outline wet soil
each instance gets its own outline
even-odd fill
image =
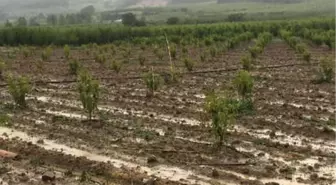
[[[272,182],[280,184],[332,184],[336,180],[334,167],[335,163],[335,84],[312,84],[318,68],[316,64],[291,66],[279,68],[265,68],[252,70],[252,74],[255,80],[255,88],[253,93],[254,105],[254,113],[239,118],[235,126],[229,131],[226,144],[219,148],[215,146],[208,119],[203,115],[204,94],[208,88],[229,88],[236,71],[228,71],[212,73],[189,73],[182,76],[178,84],[163,86],[152,98],[146,97],[147,91],[141,79],[127,79],[122,77],[131,76],[140,76],[152,66],[157,72],[169,69],[168,58],[164,58],[164,62],[158,62],[149,49],[143,52],[148,58],[146,65],[141,68],[135,58],[143,51],[136,49],[130,56],[131,62],[124,65],[119,75],[94,61],[92,56],[80,50],[72,50],[72,56],[86,59],[81,62],[98,78],[107,78],[101,81],[102,92],[99,107],[99,112],[95,112],[95,120],[88,121],[79,101],[75,83],[45,84],[36,85],[28,98],[28,108],[24,110],[14,110],[5,102],[12,103],[5,86],[1,88],[1,98],[5,100],[1,107],[11,115],[11,124],[6,126],[13,129],[13,133],[22,132],[28,134],[30,138],[12,139],[8,130],[3,131],[4,135],[0,138],[0,148],[18,153],[23,157],[16,159],[2,159],[12,173],[7,172],[0,174],[0,179],[10,175],[16,181],[20,180],[20,171],[29,171],[25,176],[36,184],[41,182],[41,171],[48,170],[73,171],[73,176],[69,177],[63,174],[56,178],[58,184],[77,184],[83,174],[89,174],[92,180],[85,183],[109,181],[116,184],[141,184],[155,178],[155,183],[162,184],[266,184]],[[30,75],[37,80],[70,80],[76,78],[68,73],[68,65],[62,54],[62,49],[57,49],[49,62],[44,62],[44,70],[36,71],[33,67],[38,55],[24,59],[18,54],[16,59],[10,59],[9,71]],[[257,61],[256,67],[304,63],[294,51],[281,40],[269,44]],[[190,48],[191,57],[198,61],[194,70],[209,70],[221,68],[237,68],[240,64],[239,58],[246,53],[247,44],[217,56],[214,60],[201,63],[197,52]],[[312,47],[314,61],[325,55],[334,55],[335,52]],[[66,150],[60,151],[50,150],[58,145],[76,149],[78,155],[67,155]],[[113,162],[108,163],[89,156],[93,155],[107,158]],[[37,143],[38,140],[51,142],[55,144],[48,149],[45,144]],[[185,70],[181,61],[176,60],[177,70]],[[29,163],[35,158],[41,159],[44,163]],[[118,80],[108,78],[118,76]],[[115,58],[123,58],[117,54]]]

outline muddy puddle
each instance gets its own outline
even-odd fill
[[[269,101],[268,103],[271,105],[282,105],[286,104],[296,108],[304,108],[308,110],[315,110],[315,111],[319,110],[323,110],[327,111],[331,113],[335,113],[335,108],[332,107],[322,106],[305,105],[291,102],[289,103],[284,102],[286,101],[280,100],[278,101]]]
[[[272,131],[268,129],[255,129],[251,130],[241,126],[235,125],[234,129],[239,132],[242,132],[251,135],[255,137],[264,139],[268,139],[273,142],[278,142],[282,144],[287,144],[295,146],[306,147],[311,146],[313,150],[318,150],[325,151],[330,153],[335,152],[335,146],[336,146],[334,142],[329,142],[322,140],[312,138],[308,138],[303,136],[289,136],[285,134],[280,131],[276,131],[275,133],[275,137],[271,138],[269,133],[273,132]]]
[[[148,112],[144,113],[143,111],[135,110],[131,110],[123,109],[118,107],[103,105],[102,106],[98,106],[98,109],[103,111],[110,112],[118,113],[126,115],[133,115],[138,117],[149,118],[165,121],[170,122],[181,124],[192,125],[199,125],[200,123],[198,120],[183,118],[176,117],[168,115],[160,114],[158,114],[154,112]],[[54,103],[67,106],[70,107],[76,108],[80,108],[81,106],[80,102],[75,101],[71,101],[62,99],[62,100],[50,97],[42,96],[38,97],[35,97],[37,100],[42,102],[49,103]]]
[[[47,150],[54,150],[78,157],[85,157],[90,160],[102,162],[108,162],[112,163],[115,167],[119,168],[123,167],[137,169],[141,172],[146,173],[150,176],[152,175],[155,176],[173,181],[181,181],[185,182],[189,184],[194,184],[211,185],[207,182],[211,180],[209,177],[198,175],[191,171],[186,170],[176,167],[172,167],[164,165],[158,165],[151,168],[137,164],[101,155],[96,154],[81,150],[69,147],[65,145],[59,144],[54,141],[36,137],[32,137],[23,132],[18,131],[3,127],[0,127],[0,137],[4,138],[8,137],[9,138],[16,138],[26,142],[31,142],[34,144]],[[38,141],[41,139],[43,139],[43,144],[39,144]]]

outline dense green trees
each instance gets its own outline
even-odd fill
[[[25,17],[19,17],[18,22],[17,20],[17,25],[20,26],[27,26],[28,24],[27,23],[27,19],[26,21]]]
[[[126,26],[144,26],[146,25],[144,20],[138,20],[135,15],[136,14],[130,13],[125,13],[127,14],[123,14],[122,17],[122,23]]]
[[[172,25],[178,24],[180,20],[179,19],[178,17],[171,17],[167,19],[167,24]]]
[[[51,14],[47,16],[47,23],[51,25],[56,25],[58,21],[57,18],[57,16],[53,14]]]
[[[304,32],[300,30],[309,29],[307,30],[320,29],[326,31],[332,30],[329,35],[335,31],[335,19],[326,19],[318,19],[295,21],[281,21],[259,22],[246,22],[236,23],[197,25],[181,25],[159,26],[138,27],[114,26],[107,25],[89,26],[71,26],[41,27],[6,27],[0,28],[0,45],[47,45],[51,44],[60,45],[78,45],[92,43],[102,44],[107,43],[124,41],[138,44],[142,43],[151,44],[165,43],[164,33],[166,33],[172,43],[182,44],[195,43],[206,40],[211,40],[211,42],[221,42],[226,41],[228,44],[228,48],[231,48],[241,41],[250,39],[264,32],[269,32],[274,35],[280,34],[280,30],[288,30],[292,33],[297,33],[293,31]],[[74,22],[78,21],[76,16],[66,15],[67,22]]]

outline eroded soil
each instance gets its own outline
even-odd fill
[[[335,89],[334,84],[312,84],[318,67],[315,63],[308,65],[295,65],[303,62],[298,55],[282,41],[275,41],[267,46],[263,55],[259,57],[256,67],[252,72],[255,81],[253,114],[240,117],[229,133],[226,145],[220,148],[214,146],[214,139],[209,126],[209,120],[204,117],[203,106],[206,89],[212,88],[229,88],[236,71],[230,71],[199,73],[185,73],[180,79],[178,84],[168,85],[159,90],[154,97],[149,98],[145,86],[140,78],[126,78],[140,75],[152,66],[157,72],[169,69],[168,57],[162,62],[158,62],[150,51],[144,51],[148,55],[147,64],[141,68],[136,59],[141,50],[136,48],[130,57],[130,62],[124,66],[119,74],[95,62],[91,56],[80,50],[73,50],[72,56],[84,58],[83,63],[96,77],[101,79],[102,93],[99,105],[99,113],[95,113],[96,121],[87,121],[76,91],[76,83],[49,83],[35,85],[28,98],[29,108],[21,111],[10,106],[11,99],[5,87],[1,87],[2,108],[11,115],[11,124],[0,128],[0,149],[18,153],[18,157],[11,159],[1,159],[0,178],[4,184],[40,184],[42,174],[46,171],[52,171],[57,175],[54,181],[58,184],[77,184],[81,181],[87,184],[149,184],[155,181],[155,184],[266,184],[271,182],[288,185],[309,184],[333,184],[335,180]],[[25,60],[19,53],[15,59],[10,59],[9,71],[30,75],[35,80],[53,81],[74,80],[75,76],[69,75],[67,62],[62,56],[62,49],[57,49],[49,62],[45,62],[42,70],[35,69],[34,63],[39,57],[29,57]],[[219,55],[216,59],[202,63],[198,61],[194,71],[238,68],[240,64],[239,58],[246,53],[247,44]],[[333,51],[310,48],[313,52],[313,62],[325,55],[334,55]],[[190,55],[199,61],[197,50],[189,49]],[[175,61],[178,70],[184,71],[182,62]],[[271,68],[264,68],[273,65],[289,65],[285,67]]]

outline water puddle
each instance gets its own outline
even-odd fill
[[[143,111],[137,110],[129,110],[117,107],[112,106],[102,105],[103,106],[98,106],[98,109],[104,111],[118,113],[126,115],[133,115],[139,117],[146,118],[150,118],[175,123],[189,125],[198,125],[201,123],[197,120],[184,118],[175,117],[170,115],[158,114],[154,112],[147,112],[146,115]],[[37,100],[42,102],[49,103],[53,103],[63,105],[70,107],[77,108],[81,107],[81,105],[78,101],[61,100],[50,97],[42,96],[38,97],[36,97]]]
[[[57,116],[61,116],[69,118],[82,119],[87,119],[87,116],[86,116],[79,114],[73,113],[69,113],[58,111],[56,111],[46,110],[46,113],[49,114],[55,115]]]
[[[278,179],[261,179],[260,181],[266,184],[266,183],[270,183],[273,182],[277,183],[281,185],[308,185],[304,183],[300,183],[295,180]]]
[[[335,108],[331,107],[324,106],[320,106],[306,105],[295,103],[288,103],[286,104],[294,107],[297,108],[304,108],[308,110],[314,110],[316,111],[320,109],[320,110],[324,110],[329,112],[332,113],[336,113]],[[271,105],[283,105],[286,103],[282,100],[277,100],[279,101],[269,101],[268,103]]]
[[[205,144],[210,145],[213,143],[210,142],[199,140],[191,138],[186,138],[178,136],[174,137],[177,139],[178,139],[191,142],[194,143]]]
[[[306,147],[311,146],[313,150],[318,150],[325,151],[330,153],[335,152],[335,143],[333,142],[328,142],[323,140],[304,137],[305,136],[292,136],[292,137],[285,134],[280,131],[276,131],[275,133],[275,137],[271,138],[269,133],[273,132],[272,131],[268,129],[248,129],[239,125],[235,125],[234,129],[239,132],[248,134],[258,138],[267,139],[268,139],[273,142],[278,142],[282,144],[288,144],[294,146]]]
[[[129,162],[101,155],[96,154],[81,150],[69,147],[65,145],[59,144],[51,140],[45,139],[43,144],[37,142],[42,138],[28,136],[26,133],[18,131],[3,127],[0,127],[0,137],[5,138],[4,133],[6,133],[9,138],[18,138],[26,142],[31,142],[34,144],[47,150],[59,151],[65,154],[72,155],[78,157],[85,157],[90,160],[102,162],[111,162],[115,167],[120,168],[124,167],[138,169],[142,172],[146,173],[150,176],[155,176],[173,181],[182,181],[190,184],[211,185],[207,181],[211,181],[211,178],[201,175],[197,175],[191,171],[182,169],[180,168],[163,165],[158,165],[152,168]]]
[[[194,96],[201,99],[205,99],[207,97],[203,94],[198,94],[194,95]]]

